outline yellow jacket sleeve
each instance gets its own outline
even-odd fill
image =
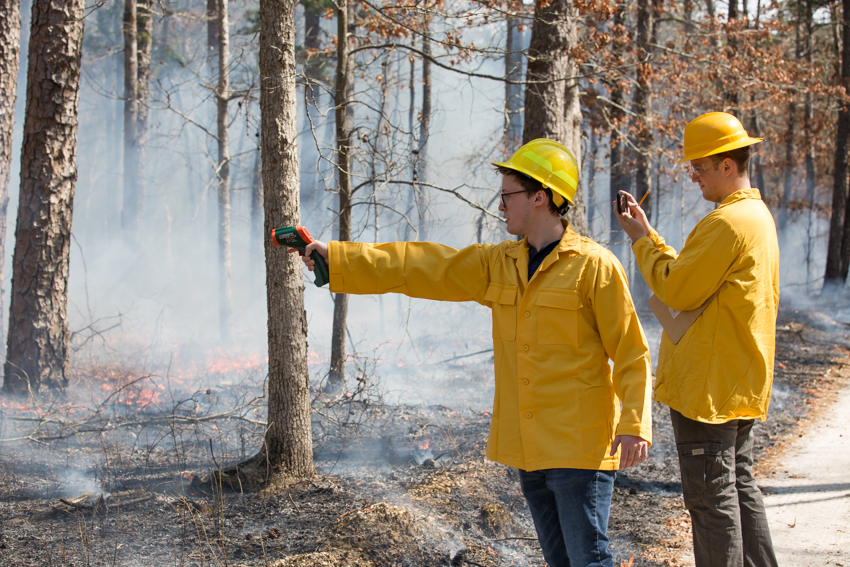
[[[646,339],[635,310],[628,287],[626,276],[619,263],[605,262],[597,270],[596,281],[590,287],[594,313],[601,342],[609,359],[613,362],[612,380],[615,393],[622,403],[622,411],[615,435],[629,435],[638,436],[652,443],[651,421],[652,387],[650,358]]]
[[[332,292],[352,294],[370,294],[399,293],[418,298],[449,301],[476,301],[483,304],[489,278],[487,246],[474,245],[458,250],[439,244],[424,242],[397,242],[381,244],[370,244],[334,241],[329,243],[328,253],[329,259],[330,288]]]
[[[677,255],[653,229],[649,237],[640,238],[632,246],[641,273],[650,288],[662,302],[673,309],[684,311],[696,309],[718,289],[733,270],[734,263],[740,254],[740,238],[727,220],[716,214],[709,214],[695,227],[681,253]]]

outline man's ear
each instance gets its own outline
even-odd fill
[[[535,205],[546,205],[546,202],[547,196],[545,192],[546,191],[540,190],[539,191],[535,193],[534,202]]]

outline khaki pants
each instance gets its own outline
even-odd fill
[[[708,424],[692,420],[671,409],[671,419],[679,457],[684,503],[691,516],[696,567],[778,567],[773,547],[761,493],[752,474],[753,456],[753,420],[735,420],[720,424]]]

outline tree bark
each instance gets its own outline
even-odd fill
[[[66,373],[68,362],[69,338],[67,315],[67,291],[74,189],[76,178],[76,145],[84,5],[83,0],[70,0],[64,3],[36,0],[33,5],[27,76],[27,100],[21,163],[21,181],[13,269],[7,359],[5,365],[5,389],[16,392],[37,392],[41,387],[58,388],[67,385]]]
[[[422,39],[422,48],[424,55],[422,69],[422,104],[419,134],[418,152],[415,160],[416,164],[416,173],[419,182],[418,191],[420,204],[419,225],[419,240],[428,241],[429,215],[430,200],[428,188],[422,184],[427,182],[427,163],[428,143],[430,127],[432,86],[431,81],[431,43],[429,38],[430,30],[430,22],[427,15],[424,19],[425,34]]]
[[[231,261],[231,207],[230,184],[230,160],[228,122],[229,78],[228,74],[229,60],[229,24],[227,0],[217,0],[217,26],[219,66],[218,73],[218,82],[216,95],[217,111],[218,161],[217,168],[218,192],[219,264],[219,320],[221,341],[227,341],[230,337],[232,301],[231,278],[232,274]]]
[[[5,17],[0,20],[0,357],[5,358],[5,347],[6,343],[4,318],[5,310],[3,306],[5,272],[5,240],[9,197],[8,190],[13,149],[13,136],[19,64],[21,16],[20,11],[20,0],[1,0],[0,9]]]
[[[351,134],[353,127],[353,67],[350,62],[349,53],[354,35],[356,5],[353,0],[342,0],[338,3],[337,18],[338,27],[337,56],[337,66],[334,93],[338,180],[338,241],[348,241],[351,237],[351,198],[352,194],[351,181]],[[330,390],[337,391],[344,385],[345,370],[346,346],[345,340],[348,298],[346,294],[336,293],[334,297],[334,307],[330,364],[328,384]]]
[[[125,237],[129,243],[134,245],[138,243],[140,196],[138,190],[138,182],[143,176],[139,142],[138,77],[138,53],[137,0],[125,0],[123,23],[124,47],[124,174],[123,182],[124,199],[121,217],[121,223]]]
[[[305,106],[308,117],[308,125],[313,133],[323,119],[318,109],[321,90],[318,86],[325,82],[322,69],[322,61],[317,53],[321,48],[321,28],[322,8],[316,2],[304,2],[305,33],[304,40],[304,47],[306,52],[304,70],[306,80],[304,87]],[[302,179],[302,200],[306,209],[310,209],[313,205],[323,194],[320,181],[320,156],[318,150],[319,140],[310,135],[312,139],[300,145],[304,175]]]
[[[615,202],[620,191],[629,191],[630,181],[626,166],[626,152],[624,146],[624,134],[623,129],[626,123],[624,112],[624,94],[618,83],[614,83],[611,93],[612,104],[611,119],[612,125],[610,137],[610,162],[609,195],[611,203]],[[627,238],[619,227],[616,212],[612,206],[610,216],[610,240],[618,244],[611,246],[620,260],[625,260],[631,251],[627,249],[626,242]],[[617,30],[625,25],[624,6],[618,2],[612,23]],[[621,48],[617,44],[613,44],[612,49]]]
[[[263,195],[262,172],[262,153],[259,146],[256,151],[254,165],[252,180],[251,197],[251,227],[250,254],[252,266],[252,273],[257,273],[257,268],[263,247],[264,234],[263,231]]]
[[[652,46],[656,39],[655,18],[655,5],[658,0],[637,0],[637,38],[636,36],[638,62],[634,100],[636,161],[635,166],[635,197],[639,202],[643,201],[642,207],[651,221],[654,196],[650,194],[652,183],[652,163],[651,154],[654,139],[652,129],[652,87],[650,82],[652,74],[651,64]],[[631,290],[637,306],[641,308],[645,306],[651,292],[639,273],[632,278]]]
[[[517,27],[519,22],[515,19],[509,18],[507,22],[507,38],[505,60],[505,76],[510,82],[505,82],[505,111],[503,137],[504,153],[506,157],[510,155],[521,145],[522,137],[522,85],[518,84],[522,79],[522,54],[521,35]]]
[[[307,357],[307,323],[304,308],[302,264],[298,256],[281,251],[266,237],[265,241],[269,361],[269,393],[268,428],[265,438],[265,449],[261,455],[268,458],[268,463],[293,475],[313,475],[311,419]],[[297,225],[300,217],[299,174],[297,159],[295,32],[295,0],[260,0],[260,43],[259,54],[263,184],[264,189],[265,235],[276,227]]]
[[[847,156],[850,145],[850,108],[846,99],[850,91],[850,0],[843,0],[843,43],[841,61],[841,84],[845,100],[838,111],[833,178],[833,193],[829,235],[824,280],[824,287],[843,286],[847,273],[847,266],[844,260],[843,243],[848,228],[845,222],[845,208],[847,204]]]
[[[530,44],[528,52],[527,77],[528,84],[526,88],[523,142],[527,143],[536,138],[549,138],[563,143],[575,156],[579,171],[581,171],[581,149],[580,144],[581,116],[576,66],[568,52],[577,44],[577,20],[576,9],[570,0],[553,0],[547,4],[537,0]],[[574,199],[574,205],[567,217],[575,230],[583,235],[587,233],[586,215],[581,194],[577,193]]]

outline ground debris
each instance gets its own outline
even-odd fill
[[[72,498],[60,498],[58,502],[34,512],[29,517],[29,521],[43,521],[61,515],[79,512],[86,512],[100,514],[104,514],[108,508],[127,507],[150,499],[154,496],[143,489],[135,489],[106,495],[102,492],[87,492]]]

